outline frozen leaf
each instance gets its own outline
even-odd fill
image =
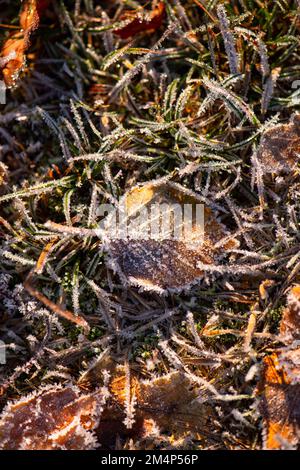
[[[289,343],[294,340],[300,340],[300,285],[296,285],[289,291],[287,302],[287,306],[284,311],[282,319],[280,325],[280,334],[283,340],[287,343]]]
[[[40,16],[50,1],[42,0],[24,0],[20,16],[20,30],[11,34],[4,43],[1,52],[0,59],[3,65],[2,72],[3,77],[6,84],[9,87],[13,86],[25,65],[26,58],[25,54],[30,44],[30,37],[32,33],[39,25]]]
[[[149,13],[147,14],[144,12],[139,11],[134,14],[135,17],[132,16],[132,12],[127,12],[129,13],[121,18],[125,20],[129,19],[129,23],[121,28],[114,31],[115,34],[119,35],[122,39],[126,39],[136,35],[137,34],[144,31],[148,31],[157,30],[161,26],[165,10],[165,6],[163,2],[159,2],[157,6]],[[133,19],[130,21],[131,17]]]
[[[172,373],[147,381],[141,382],[141,395],[140,406],[146,417],[153,419],[161,431],[170,432],[176,435],[181,435],[187,433],[200,435],[204,432],[205,436],[209,431],[209,422],[213,415],[211,408],[197,400],[198,394],[197,390],[186,376],[179,372],[172,372]]]
[[[264,428],[264,449],[272,449],[293,448],[299,444],[300,428],[300,384],[291,384],[284,370],[280,366],[277,353],[274,353],[264,359],[262,375],[261,391],[262,395],[260,405],[260,410],[263,418]]]
[[[136,395],[136,419],[137,423],[144,422],[143,430],[144,436],[148,427],[146,424],[153,421],[162,432],[169,432],[180,435],[184,433],[201,434],[206,427],[205,435],[208,431],[209,421],[212,415],[212,410],[206,405],[197,400],[198,394],[197,390],[186,376],[180,372],[172,372],[172,373],[157,377],[151,380],[140,381],[134,376],[131,383],[131,391]],[[111,391],[117,402],[123,406],[125,402],[125,376],[122,375],[114,378],[111,384]]]
[[[112,381],[110,387],[112,394],[120,404],[124,405],[126,400],[126,379],[125,375],[121,374],[123,375],[117,375]],[[131,395],[137,396],[139,400],[140,398],[140,390],[141,390],[139,381],[138,380],[134,375],[131,379],[130,384],[130,391]]]
[[[144,433],[144,421],[142,417],[138,417],[130,430],[125,426],[124,421],[124,414],[120,408],[116,406],[108,406],[104,411],[101,417],[101,423],[99,427],[96,431],[97,437],[101,450],[116,449],[116,440],[136,439],[142,437]]]
[[[260,408],[264,421],[265,443],[264,441],[265,448],[270,449],[288,448],[299,445],[300,433],[300,317],[300,289],[297,284],[289,291],[287,302],[287,306],[283,314],[280,326],[280,339],[287,345],[264,359],[261,388],[262,392],[262,398]]]
[[[293,344],[284,348],[282,348],[280,354],[278,358],[280,364],[289,380],[293,384],[300,384],[300,345],[298,341]]]
[[[284,310],[280,325],[280,339],[285,343],[286,347],[281,348],[278,359],[280,364],[289,380],[293,384],[300,383],[300,285],[296,285],[290,289],[287,299],[287,306]]]
[[[298,114],[293,116],[288,124],[282,124],[276,125],[265,132],[262,137],[258,152],[258,159],[265,173],[278,173],[282,172],[286,173],[291,172],[299,160],[300,132],[300,115]]]
[[[46,450],[61,449],[94,449],[98,444],[92,431],[98,423],[97,400],[93,394],[82,395],[79,389],[73,386],[67,386],[63,388],[58,386],[49,386],[40,389],[32,394],[8,404],[2,413],[0,421],[0,449]]]
[[[203,206],[191,193],[169,183],[159,183],[154,181],[132,189],[124,195],[125,218],[127,229],[127,237],[113,237],[110,231],[112,226],[113,217],[106,220],[106,228],[108,232],[107,250],[110,256],[111,265],[125,281],[144,289],[161,293],[167,290],[178,290],[186,288],[203,277],[203,271],[198,263],[213,265],[215,261],[220,260],[226,252],[239,246],[237,240],[232,237],[210,208]],[[185,218],[186,210],[191,210],[195,213],[199,208],[199,213],[203,209],[202,216],[194,218],[194,216]],[[193,220],[191,224],[185,222]]]

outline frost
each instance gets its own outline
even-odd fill
[[[82,395],[77,387],[71,385],[66,387],[54,386],[46,386],[33,393],[7,405],[3,411],[0,420],[0,449],[44,450],[65,449],[74,450],[93,449],[97,447],[96,437],[93,432],[99,421],[97,402],[98,398],[96,394]]]
[[[184,230],[182,237],[178,239],[167,236],[163,238],[155,237],[147,239],[145,235],[147,230],[146,223],[150,225],[156,222],[156,214],[150,209],[156,204],[167,204],[170,208],[172,204],[199,203],[193,193],[167,183],[161,183],[154,181],[133,189],[126,194],[124,198],[128,207],[137,208],[138,212],[150,208],[149,212],[150,216],[144,225],[137,226],[134,237],[126,239],[108,239],[106,248],[115,268],[130,284],[138,286],[143,290],[155,291],[161,293],[167,290],[175,290],[184,289],[198,280],[203,278],[203,270],[197,266],[199,262],[213,266],[215,261],[222,259],[226,252],[238,246],[238,241],[230,235],[224,226],[218,221],[216,216],[211,209],[204,207],[204,236],[203,243],[197,244],[203,232],[203,227],[195,225],[187,234]],[[134,213],[128,215],[128,224],[133,219]],[[223,246],[220,250],[215,247],[219,243]],[[109,228],[109,218],[107,224]]]
[[[300,114],[295,114],[288,124],[278,124],[266,131],[262,136],[259,148],[258,149],[257,157],[265,173],[290,173],[295,167],[299,160],[300,125]]]

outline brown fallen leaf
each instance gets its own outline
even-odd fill
[[[6,86],[11,87],[15,85],[20,73],[24,68],[26,60],[26,51],[30,44],[30,37],[34,30],[38,27],[41,15],[43,11],[48,5],[50,1],[44,0],[23,0],[20,16],[20,30],[13,32],[3,44],[0,55],[0,65],[2,62],[2,74]]]
[[[262,380],[260,386],[261,399],[259,408],[263,418],[263,424],[264,428],[263,435],[263,444],[265,449],[272,450],[286,448],[292,448],[299,446],[300,438],[300,384],[292,384],[280,364],[279,365],[278,354],[274,353],[272,355],[265,358],[263,362]]]
[[[300,285],[297,285],[290,289],[287,300],[287,306],[284,310],[280,325],[280,334],[281,338],[285,343],[289,343],[294,340],[300,340]]]
[[[132,18],[132,20],[122,28],[114,30],[114,33],[121,37],[122,39],[126,39],[135,35],[141,32],[148,31],[157,30],[161,26],[163,19],[165,11],[165,5],[163,2],[159,2],[158,4],[150,13],[146,14],[143,12],[134,12],[134,18],[132,12],[129,12],[124,16],[120,19],[124,20]]]
[[[300,384],[300,285],[296,285],[290,289],[287,298],[287,306],[284,310],[280,325],[280,340],[285,343],[285,347],[280,349],[279,362],[289,380],[293,384]]]
[[[187,288],[192,284],[203,277],[203,270],[199,264],[213,265],[215,261],[222,259],[226,252],[238,247],[238,241],[229,233],[210,208],[204,206],[204,221],[194,220],[192,225],[183,223],[184,218],[179,219],[184,213],[187,204],[194,208],[200,205],[199,201],[179,187],[170,183],[153,181],[134,188],[125,194],[123,202],[125,215],[124,219],[128,228],[127,237],[113,236],[110,231],[114,220],[111,216],[106,219],[107,241],[106,248],[110,258],[110,264],[126,282],[147,290],[162,293],[168,290],[181,290]],[[157,207],[166,209],[162,212],[156,212]],[[178,212],[174,216],[174,206]]]
[[[266,131],[262,136],[258,151],[258,159],[265,173],[288,173],[292,171],[299,160],[300,132],[300,114],[295,114],[288,124],[279,124]]]
[[[110,385],[110,391],[119,404],[124,405],[126,400],[126,379],[125,375],[121,374],[116,374],[113,378]],[[141,390],[140,383],[136,376],[132,375],[130,382],[130,390],[131,396],[135,395],[139,400],[141,397]]]
[[[263,363],[262,380],[259,389],[262,396],[260,408],[264,422],[264,445],[266,449],[276,449],[294,447],[300,444],[300,327],[300,286],[296,285],[290,289],[287,298],[287,306],[284,311],[281,321],[279,339],[286,345],[276,352],[264,359]]]
[[[142,442],[143,439],[147,440],[146,446],[150,448],[153,443],[152,437],[166,433],[165,437],[170,434],[181,439],[185,436],[195,436],[200,439],[209,439],[213,428],[212,421],[214,417],[214,410],[209,404],[201,403],[198,399],[199,389],[190,379],[178,370],[150,380],[141,380],[132,369],[130,373],[130,398],[135,397],[134,414],[134,423],[129,429],[125,424],[128,379],[124,367],[115,367],[109,358],[101,366],[108,369],[111,373],[112,378],[109,387],[111,400],[101,415],[100,425],[95,431],[102,449],[114,449],[118,438],[124,441],[131,439],[135,442]],[[83,375],[79,381],[79,386],[90,387],[92,383],[98,383],[101,372],[100,368],[96,366]]]
[[[115,406],[108,406],[103,412],[101,416],[101,423],[96,431],[97,438],[101,450],[107,450],[111,449],[116,450],[116,443],[118,440],[125,441],[128,439],[133,439],[131,440],[139,439],[144,435],[144,422],[143,418],[137,417],[131,429],[127,429],[123,421],[124,416],[119,408]]]
[[[201,434],[212,415],[212,410],[207,406],[200,403],[197,399],[197,390],[190,381],[183,373],[177,371],[149,380],[140,381],[134,376],[131,382],[131,388],[136,397],[136,414],[138,419],[142,417],[146,420],[153,420],[162,432],[171,432],[177,435],[184,433]],[[115,377],[112,382],[110,388],[112,394],[120,405],[124,406],[125,402],[125,376],[120,375]]]
[[[52,450],[56,449],[87,450],[97,448],[97,440],[92,430],[97,426],[99,418],[97,408],[97,400],[94,395],[90,394],[83,395],[77,387],[71,386],[62,387],[58,386],[46,386],[33,393],[7,405],[3,411],[0,420],[0,450]]]
[[[281,349],[280,354],[278,359],[280,365],[284,371],[289,380],[291,384],[300,384],[300,346],[298,341],[296,343]]]
[[[141,382],[141,395],[140,406],[142,411],[148,419],[153,419],[161,431],[170,432],[176,436],[187,434],[199,437],[208,435],[211,429],[210,422],[213,417],[213,411],[211,407],[200,402],[197,399],[199,393],[188,378],[180,372],[172,372],[172,373],[150,380]]]

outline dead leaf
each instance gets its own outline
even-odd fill
[[[2,73],[6,86],[10,87],[14,86],[19,76],[25,65],[26,59],[26,51],[30,44],[30,37],[34,30],[38,27],[41,15],[43,11],[48,5],[50,1],[42,0],[24,0],[22,6],[20,17],[20,30],[13,32],[3,44],[0,56],[3,64]]]
[[[190,379],[178,370],[150,380],[141,380],[136,372],[131,368],[130,375],[130,395],[136,397],[134,420],[133,425],[129,430],[124,423],[126,402],[126,382],[125,367],[116,366],[107,355],[103,362],[90,370],[79,379],[79,385],[89,388],[92,383],[98,383],[102,368],[108,369],[112,377],[109,387],[111,399],[109,405],[102,411],[100,425],[95,431],[102,449],[115,449],[117,439],[124,441],[131,439],[135,442],[144,442],[145,446],[150,448],[153,443],[152,437],[155,435],[159,437],[161,433],[171,434],[180,438],[193,435],[200,439],[208,439],[213,428],[212,422],[214,414],[213,408],[209,405],[198,400],[199,388],[192,383]]]
[[[276,174],[281,172],[288,173],[292,171],[299,160],[300,130],[300,113],[293,116],[288,124],[282,124],[276,125],[263,134],[258,151],[258,159],[262,166],[265,173],[274,173]]]
[[[282,367],[291,384],[300,384],[300,285],[296,285],[290,289],[287,298],[287,306],[284,310],[280,325],[280,340],[285,343],[286,346],[280,349],[280,353],[278,358],[280,366]]]
[[[280,354],[278,359],[280,365],[283,369],[291,384],[300,384],[300,347],[299,342],[295,342],[295,344],[290,345],[280,350]]]
[[[125,375],[116,375],[113,379],[110,385],[110,389],[112,393],[112,394],[118,402],[122,405],[126,404],[125,403],[126,396],[125,387],[126,382]],[[136,376],[133,375],[130,382],[131,394],[131,396],[135,395],[139,400],[140,398],[141,389],[140,384]]]
[[[300,286],[297,285],[290,289],[287,299],[287,306],[284,311],[280,326],[280,341],[284,342],[286,346],[281,348],[275,353],[265,358],[263,362],[262,379],[259,390],[262,395],[260,407],[264,422],[264,445],[266,449],[278,449],[299,446],[300,440],[300,329]]]
[[[164,16],[165,10],[165,5],[163,2],[159,2],[158,4],[150,13],[146,14],[140,11],[134,13],[134,18],[127,24],[123,27],[114,31],[114,33],[121,37],[122,39],[126,39],[135,35],[141,32],[148,31],[156,30],[160,28]],[[130,12],[121,19],[125,20],[132,17],[132,12]]]
[[[106,407],[101,416],[101,422],[96,431],[97,437],[101,450],[116,449],[116,440],[138,439],[143,436],[144,420],[142,416],[137,416],[133,424],[132,428],[128,429],[123,422],[124,418],[124,413],[122,409],[114,404],[114,405]]]
[[[213,410],[208,406],[197,400],[198,394],[197,390],[193,385],[189,379],[181,372],[172,372],[172,373],[147,381],[141,382],[140,400],[138,406],[144,414],[146,418],[154,420],[158,427],[163,432],[170,432],[177,436],[181,436],[186,433],[200,436],[208,434],[210,429],[209,422],[213,415]]]
[[[184,213],[186,205],[193,207],[200,204],[196,198],[169,183],[159,183],[155,181],[134,188],[124,195],[124,203],[126,208],[125,215],[128,232],[127,237],[114,237],[109,234],[113,219],[107,217],[106,226],[108,233],[107,251],[110,257],[110,264],[126,282],[150,291],[155,291],[162,293],[168,290],[178,290],[186,288],[203,277],[203,269],[199,268],[199,263],[211,265],[216,261],[222,259],[226,252],[238,246],[238,241],[230,235],[223,224],[217,220],[216,216],[210,208],[204,206],[204,225],[196,222],[189,226],[183,225],[182,221],[176,225],[176,217],[173,211],[174,207],[179,208],[179,215]],[[159,213],[153,212],[152,207],[163,207],[166,211]],[[165,231],[161,228],[167,221],[171,222]],[[184,230],[180,230],[175,238],[174,234],[178,227]],[[154,235],[150,228],[155,226]],[[214,246],[218,243],[218,247]]]
[[[289,292],[287,300],[287,306],[284,311],[283,316],[281,320],[280,327],[280,334],[281,338],[285,343],[289,343],[295,340],[300,340],[300,285],[295,285]]]
[[[149,423],[152,419],[156,424],[161,432],[171,432],[175,435],[182,435],[182,433],[202,433],[205,428],[205,423],[207,423],[212,415],[212,412],[207,405],[201,404],[197,399],[197,390],[186,376],[182,373],[177,371],[149,380],[139,381],[134,375],[131,380],[131,391],[135,394],[137,402],[136,407],[136,415],[139,422],[141,418]],[[125,402],[125,375],[116,375],[111,383],[110,390],[118,403],[123,406]]]
[[[294,447],[299,445],[300,427],[300,384],[292,385],[285,372],[279,363],[278,354],[275,353],[270,356],[266,357],[263,362],[262,381],[260,388],[261,395],[260,410],[263,418],[264,430],[263,440],[265,449],[273,450],[277,449]]]
[[[97,401],[94,395],[90,394],[86,395],[81,394],[80,390],[73,386],[62,387],[58,386],[47,386],[13,403],[9,403],[3,411],[0,420],[0,449],[5,450],[33,450],[76,449],[80,450],[84,449],[88,450],[97,447],[96,437],[92,431],[98,423],[97,408]]]

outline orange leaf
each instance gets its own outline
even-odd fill
[[[280,325],[280,334],[282,338],[285,342],[290,342],[294,340],[300,339],[300,285],[296,285],[289,291],[287,308],[285,308],[282,319]]]
[[[296,384],[292,385],[284,370],[279,363],[279,356],[276,352],[265,358],[263,362],[262,382],[261,384],[262,398],[260,404],[260,410],[263,418],[264,426],[264,447],[267,449],[279,449],[292,446],[293,447],[299,444],[300,422],[300,384]]]
[[[0,55],[3,64],[2,73],[5,84],[9,87],[14,86],[19,75],[25,65],[26,57],[26,51],[30,44],[30,37],[33,31],[39,26],[40,16],[48,4],[50,2],[43,0],[25,0],[20,15],[20,30],[12,33],[4,43]]]

